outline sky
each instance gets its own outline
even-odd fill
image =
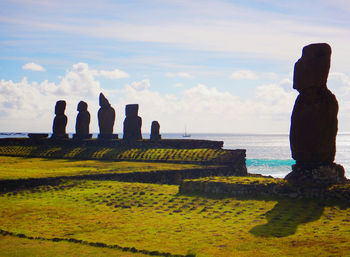
[[[332,62],[327,86],[336,96],[339,103],[338,126],[340,132],[350,132],[350,3],[346,0],[296,0],[292,1],[274,0],[230,1],[190,0],[129,1],[107,0],[1,0],[0,5],[0,132],[51,132],[56,100],[67,101],[66,114],[68,118],[67,132],[74,133],[78,102],[82,100],[88,103],[88,109],[91,115],[90,131],[98,133],[97,117],[99,92],[103,92],[116,111],[115,132],[121,133],[126,104],[139,103],[139,116],[143,118],[142,133],[149,133],[152,120],[158,120],[161,133],[183,133],[185,128],[191,133],[289,133],[291,112],[298,93],[292,87],[294,63],[301,57],[302,48],[310,43],[325,42],[332,46]]]

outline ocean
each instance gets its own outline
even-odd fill
[[[224,141],[224,149],[246,149],[246,162],[249,173],[254,173],[266,175],[270,175],[274,177],[283,177],[291,171],[291,166],[296,162],[291,158],[291,154],[289,144],[289,134],[273,134],[269,135],[253,134],[191,134],[190,139],[198,139]],[[335,161],[345,167],[346,176],[350,177],[350,133],[337,134],[337,149]],[[26,133],[0,133],[0,138],[7,137],[26,137]],[[162,138],[175,139],[184,139],[181,134],[162,133]],[[149,134],[143,134],[143,138],[149,138]],[[97,134],[93,134],[93,137],[97,137]]]

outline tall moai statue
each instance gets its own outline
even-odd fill
[[[152,121],[151,127],[151,131],[150,140],[153,141],[157,141],[161,139],[160,130],[160,126],[158,122],[159,121]]]
[[[327,80],[330,68],[331,52],[331,47],[325,43],[305,45],[302,52],[302,57],[295,63],[294,72],[293,86],[299,93],[295,103],[291,119],[290,136],[290,142],[292,157],[296,162],[291,173],[287,175],[286,179],[292,182],[304,183],[307,180],[316,181],[327,184],[337,183],[344,180],[344,170],[342,166],[334,163],[336,148],[337,123],[338,103],[335,97],[327,87]]]
[[[65,114],[66,103],[64,100],[60,100],[56,102],[55,109],[55,115],[56,115],[53,122],[53,133],[51,138],[56,139],[61,139],[68,138],[68,136],[66,133],[67,117]]]
[[[76,119],[76,127],[75,125],[76,132],[73,136],[74,139],[88,139],[92,137],[92,134],[89,134],[90,114],[87,109],[88,108],[88,104],[86,102],[82,101],[81,101],[78,103],[77,110],[79,112]]]
[[[99,98],[99,102],[100,108],[98,112],[98,121],[100,133],[98,137],[101,139],[114,139],[119,137],[115,134],[113,134],[113,130],[115,119],[115,112],[114,108],[112,108],[109,102],[102,93],[100,93]]]
[[[138,108],[139,108],[138,104],[128,104],[125,109],[125,113],[126,117],[124,121],[123,138],[125,140],[131,141],[140,140],[142,139],[141,131],[142,121],[141,117],[138,116]]]

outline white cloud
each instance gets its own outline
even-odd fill
[[[164,74],[166,75],[164,76],[168,77],[172,77],[185,78],[192,78],[194,77],[190,74],[185,72],[181,72],[173,73],[168,72]]]
[[[272,120],[281,118],[278,116],[284,115],[289,118],[288,114],[291,114],[294,103],[298,92],[291,88],[286,90],[279,84],[270,84],[268,85],[263,85],[256,88],[255,95],[254,99],[256,110],[255,109],[256,114],[261,114],[266,117],[268,117]]]
[[[233,72],[230,77],[233,79],[244,79],[253,80],[258,79],[258,75],[255,73],[249,70],[238,70],[234,72]]]
[[[278,74],[277,74],[273,72],[263,72],[259,75],[263,78],[272,79],[277,79],[279,77]]]
[[[284,132],[289,133],[290,119],[295,99],[298,94],[296,90],[292,90],[292,81],[288,78],[282,79],[279,83],[263,85],[256,88],[253,97],[243,100],[233,93],[221,90],[215,87],[199,84],[175,94],[163,94],[151,89],[151,83],[149,79],[134,82],[126,85],[116,93],[100,87],[99,81],[95,79],[96,71],[90,69],[87,63],[79,63],[72,66],[57,84],[47,81],[39,82],[28,82],[27,78],[17,82],[0,80],[0,130],[5,131],[10,130],[43,132],[51,131],[52,121],[54,117],[54,106],[56,101],[62,99],[67,101],[67,107],[66,114],[69,120],[67,131],[73,132],[77,113],[76,108],[77,103],[81,100],[88,101],[91,120],[90,131],[98,132],[96,113],[98,109],[98,92],[107,92],[107,97],[117,113],[115,131],[121,131],[124,117],[124,105],[132,103],[138,103],[140,107],[139,115],[143,118],[143,132],[149,132],[152,120],[159,120],[163,132],[182,132],[186,124],[192,133],[199,132],[210,132],[217,133],[221,132],[262,133]],[[350,111],[350,101],[342,94],[338,94],[342,88],[350,88],[348,75],[341,73],[331,73],[330,78],[331,90],[338,95],[339,105],[340,105],[339,120],[346,120]],[[340,128],[345,127],[340,121]],[[340,84],[336,86],[337,80]]]
[[[25,77],[19,82],[1,80],[0,83],[0,118],[0,130],[5,131],[10,130],[23,131],[50,132],[54,115],[54,105],[57,100],[66,100],[67,104],[66,114],[69,118],[67,131],[74,131],[76,113],[76,107],[79,101],[83,100],[88,102],[91,115],[91,131],[97,131],[97,126],[96,115],[98,108],[98,95],[102,90],[99,82],[95,78],[98,71],[89,69],[88,63],[77,63],[72,66],[60,80],[57,84],[46,80],[41,82],[29,82]]]
[[[329,75],[329,83],[334,83],[335,85],[335,87],[346,88],[350,90],[350,78],[347,74],[339,72],[331,72]]]
[[[42,91],[53,94],[62,95],[77,95],[89,97],[97,97],[101,90],[100,82],[95,78],[101,76],[108,78],[113,79],[125,78],[129,76],[126,72],[116,69],[112,71],[90,69],[88,64],[83,62],[72,65],[71,69],[67,71],[65,76],[61,77],[61,81],[56,85],[47,81],[43,81],[40,85]]]
[[[54,85],[45,81],[40,85],[44,91],[60,95],[69,95],[92,96],[96,97],[101,91],[100,83],[96,79],[95,81],[96,71],[94,70],[90,70],[87,63],[78,63],[73,65],[71,70],[67,71],[65,76],[62,79],[58,85]]]
[[[129,85],[127,85],[133,88],[133,89],[141,91],[149,88],[150,87],[150,83],[149,79],[145,79],[143,80],[142,80],[138,82],[133,82]]]
[[[118,69],[114,69],[116,70],[109,71],[103,70],[97,71],[97,76],[102,76],[109,79],[116,79],[129,78],[129,74],[125,72]]]
[[[28,63],[22,66],[23,71],[24,70],[39,71],[45,71],[45,68],[40,65],[33,62],[29,62],[31,63]]]
[[[327,84],[328,87],[336,97],[339,105],[338,122],[339,131],[343,131],[350,132],[350,126],[349,122],[350,118],[350,76],[344,73],[340,72],[330,72]]]
[[[176,87],[181,87],[185,86],[181,83],[177,83],[173,85]]]
[[[277,80],[279,76],[279,75],[273,72],[256,72],[249,70],[241,69],[243,70],[237,70],[232,73],[230,77],[232,79],[240,79],[253,80],[262,79]]]
[[[339,72],[331,72],[328,79],[327,86],[340,100],[341,98],[342,103],[349,106],[350,107],[350,96],[350,78],[347,74]]]
[[[143,120],[143,131],[149,131],[150,125],[152,120],[159,120],[163,132],[182,132],[186,123],[192,132],[211,132],[215,133],[224,132],[234,132],[255,133],[259,132],[263,133],[284,132],[288,133],[290,122],[290,117],[297,92],[291,89],[287,90],[283,89],[280,85],[274,84],[261,86],[255,93],[254,99],[243,100],[230,92],[221,91],[214,87],[210,87],[202,84],[197,85],[184,91],[179,95],[163,95],[156,91],[146,89],[140,91],[128,85],[125,87],[124,94],[118,100],[119,104],[138,103],[140,107],[140,115]]]
[[[288,78],[283,78],[285,79],[282,79],[279,83],[280,86],[286,90],[290,90],[293,89],[293,83],[292,79]]]
[[[0,130],[5,131],[9,130],[43,132],[50,132],[54,115],[54,106],[56,101],[62,99],[67,101],[67,110],[68,122],[67,131],[74,132],[75,120],[77,114],[76,105],[81,100],[88,101],[91,117],[90,129],[93,133],[98,131],[96,114],[98,109],[98,91],[107,92],[107,97],[117,112],[115,131],[122,131],[122,122],[124,115],[124,105],[137,102],[140,106],[139,114],[143,119],[143,132],[149,131],[151,122],[156,119],[160,122],[162,131],[171,132],[182,132],[185,123],[194,132],[276,132],[287,131],[289,127],[290,116],[296,93],[284,90],[280,85],[266,85],[258,88],[253,99],[249,100],[242,100],[230,92],[221,91],[216,88],[200,84],[183,91],[179,95],[165,94],[151,90],[150,83],[148,79],[128,84],[117,94],[108,94],[108,90],[102,89],[87,64],[79,63],[74,65],[61,80],[58,84],[46,81],[40,83],[34,82],[28,82],[25,78],[19,82],[0,80]]]

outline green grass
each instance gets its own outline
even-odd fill
[[[203,166],[190,164],[160,163],[142,162],[117,162],[93,160],[79,160],[57,159],[31,158],[14,157],[0,156],[0,180],[9,179],[43,178],[49,177],[68,176],[76,176],[83,175],[115,173],[147,172],[163,170],[203,169],[207,166]]]
[[[203,183],[210,182],[220,183],[231,184],[252,185],[257,185],[257,184],[261,185],[276,184],[282,184],[286,183],[286,181],[282,179],[274,178],[262,177],[250,176],[252,177],[247,177],[227,176],[229,177],[223,176],[218,176],[214,177],[207,177],[195,179],[187,180],[184,181],[203,182]]]
[[[0,194],[0,229],[14,233],[34,237],[74,239],[90,242],[99,242],[109,245],[118,245],[122,247],[133,247],[139,250],[155,251],[176,254],[196,254],[196,256],[340,256],[346,256],[350,251],[350,211],[349,206],[308,200],[275,199],[263,198],[212,198],[199,195],[178,195],[178,186],[104,181],[69,181],[57,186],[43,186],[29,190]],[[4,247],[0,247],[0,255],[9,251]],[[75,243],[72,247],[78,247]]]
[[[105,181],[83,180],[66,180],[57,185],[45,185],[34,188],[9,192],[0,194],[0,231],[0,256],[142,256],[165,253],[204,256],[350,256],[350,204],[301,199],[288,199],[273,197],[235,197],[192,194],[178,194],[179,186]],[[39,178],[53,176],[65,176],[96,173],[146,171],[165,169],[181,169],[198,166],[192,165],[157,163],[62,160],[12,157],[0,157],[0,178]],[[193,180],[202,182],[233,183],[253,185],[268,185],[272,183],[284,183],[283,180],[257,177],[211,177]],[[350,185],[336,185],[329,190],[348,192]],[[142,251],[149,254],[135,253],[131,251]],[[91,246],[95,243],[99,243],[101,247]]]
[[[5,257],[17,257],[21,256],[30,257],[36,257],[43,256],[47,257],[76,256],[89,257],[94,256],[98,257],[103,256],[128,257],[143,257],[150,256],[144,254],[127,252],[115,249],[104,248],[89,246],[90,245],[73,244],[69,242],[56,242],[40,240],[32,240],[10,236],[0,236],[0,256]]]

